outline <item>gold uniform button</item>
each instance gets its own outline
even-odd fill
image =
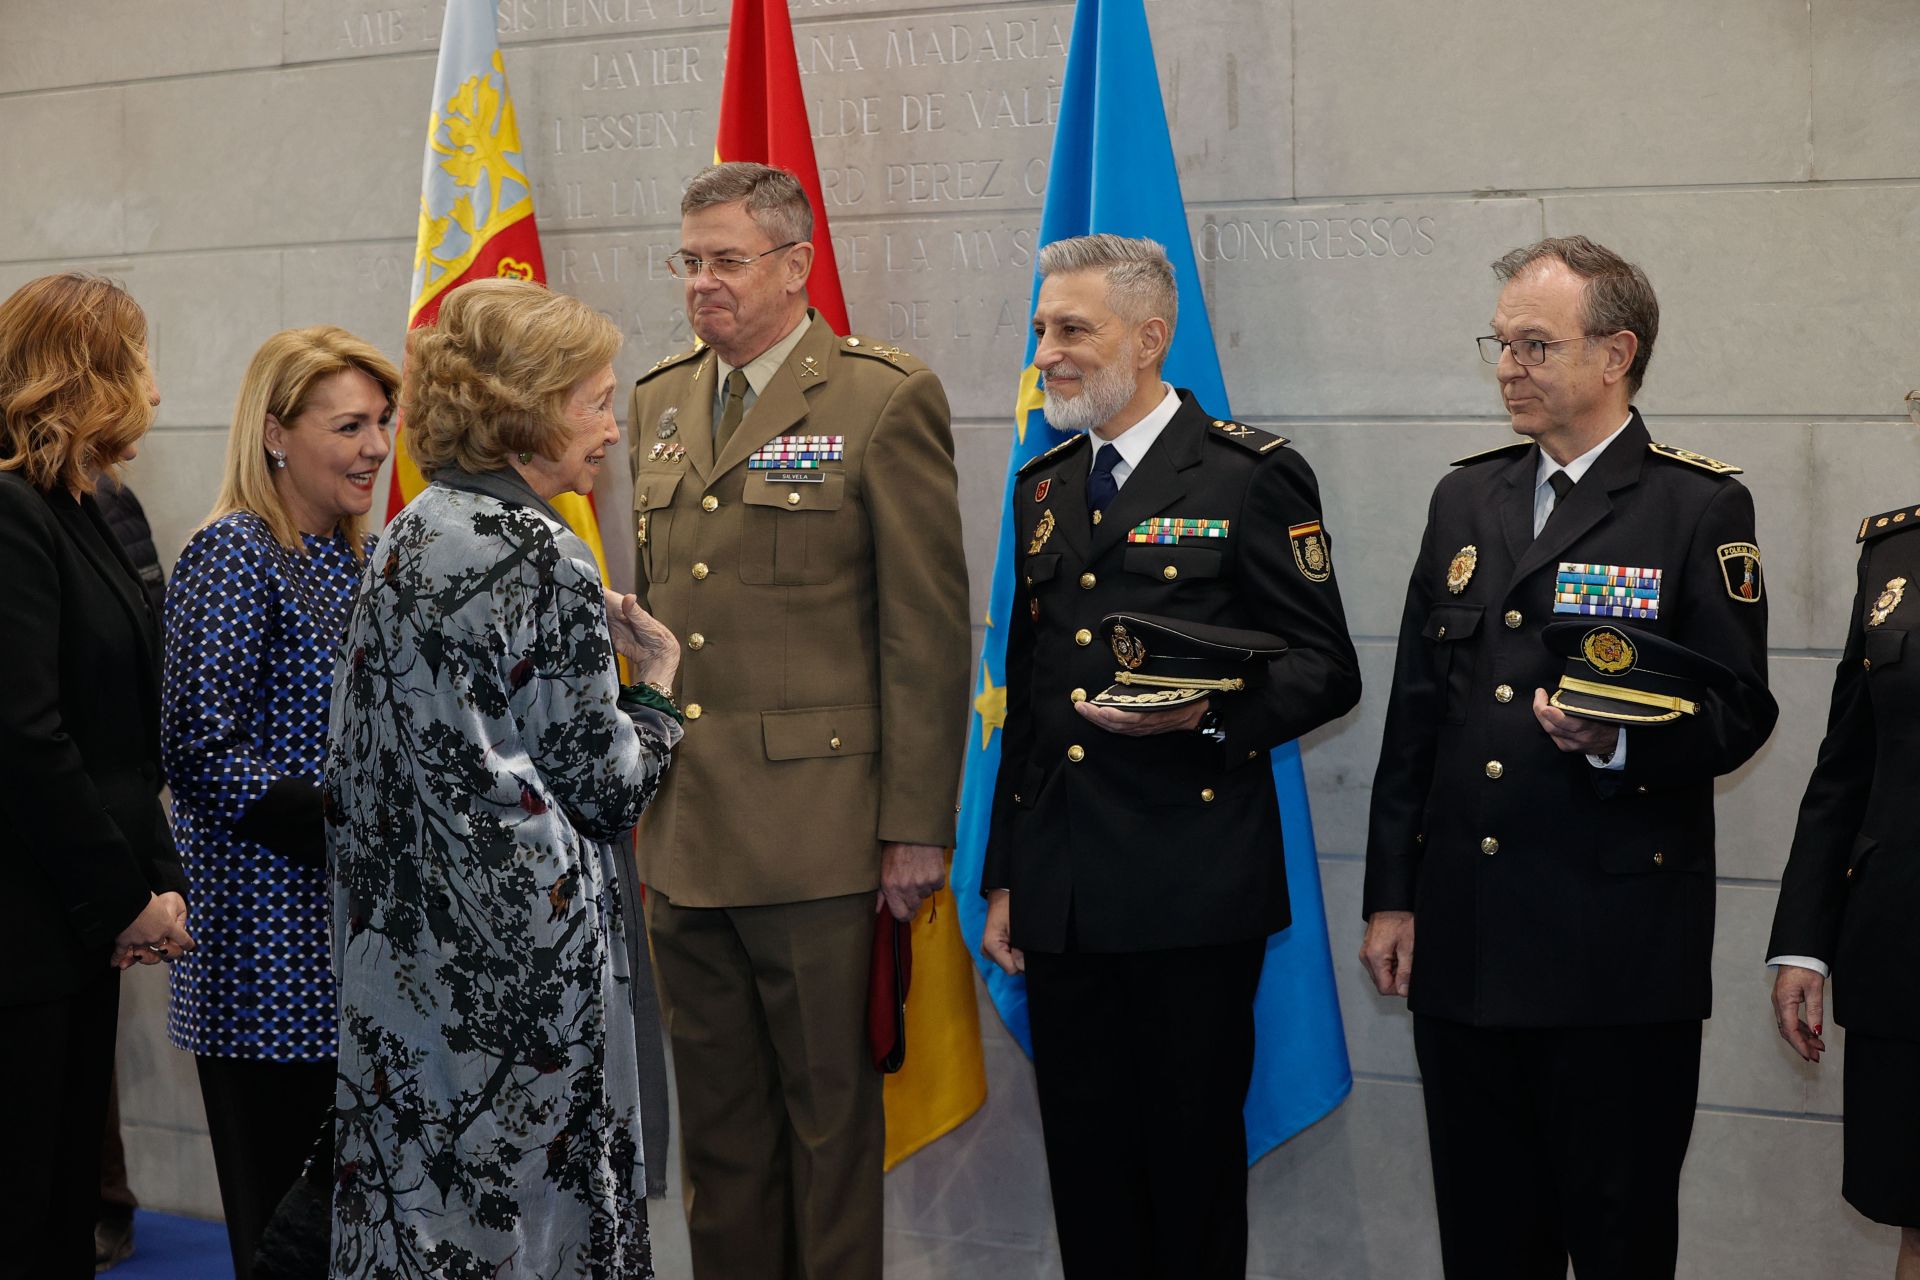
[[[1257,750],[1250,750],[1247,754],[1247,760],[1250,761],[1257,759],[1258,754]]]
[[[1498,780],[1504,775],[1504,767],[1501,761],[1495,760],[1486,762],[1485,769],[1486,776],[1490,779]]]
[[[702,633],[694,632],[689,635],[688,640],[688,647],[693,650],[697,651],[703,649],[706,643],[705,637]]]
[[[1087,697],[1087,691],[1083,688],[1075,688],[1070,693],[1070,702],[1077,704],[1085,701]]]
[[[702,509],[707,512],[712,512],[718,509],[720,502],[716,496],[709,494],[702,498],[701,503]]]
[[[700,704],[696,703],[691,703],[686,706],[684,714],[688,720],[697,720],[702,716],[703,710]]]
[[[1496,854],[1501,846],[1496,838],[1490,836],[1482,839],[1480,847],[1482,853],[1489,856]]]
[[[1081,575],[1079,579],[1079,585],[1084,589],[1092,589],[1096,584],[1097,580],[1096,575],[1090,572],[1086,572]]]
[[[831,737],[829,743],[830,749],[837,751],[842,747],[842,739],[836,735]]]
[[[1870,670],[1872,665],[1871,659],[1863,657],[1862,662],[1863,669]]]
[[[1850,867],[1847,870],[1845,874],[1845,878],[1850,881],[1855,878],[1855,873],[1854,869]]]
[[[1494,695],[1496,701],[1503,704],[1510,703],[1515,695],[1512,686],[1503,683],[1497,686]]]
[[[1510,629],[1519,629],[1523,623],[1523,615],[1517,610],[1510,610],[1505,613],[1503,620],[1505,625]]]
[[[1172,565],[1168,565],[1163,568],[1162,573],[1163,578],[1167,580],[1173,580],[1178,578],[1178,570],[1176,566]]]
[[[1203,802],[1210,803],[1215,799],[1215,791],[1211,788],[1203,788],[1199,796]]]
[[[790,491],[786,498],[787,505],[794,506],[799,505],[801,498],[800,493],[797,491]]]
[[[1447,628],[1444,624],[1437,627],[1436,636],[1437,639],[1444,639],[1447,633]]]
[[[1075,634],[1074,638],[1077,645],[1084,647],[1090,645],[1092,640],[1092,633],[1086,629],[1080,629]]]
[[[705,580],[709,575],[709,567],[703,562],[697,562],[691,568],[691,575],[696,580]]]
[[[1665,861],[1663,852],[1657,851],[1653,856],[1653,860],[1656,866],[1663,866]]]
[[[1078,763],[1084,760],[1086,754],[1083,748],[1077,744],[1069,746],[1067,753],[1067,757],[1070,762]]]

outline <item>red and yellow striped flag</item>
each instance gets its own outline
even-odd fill
[[[444,294],[468,280],[509,276],[545,284],[546,279],[534,212],[532,181],[528,175],[497,37],[494,0],[447,0],[428,128],[408,328],[433,323]],[[564,492],[551,504],[591,548],[605,578],[604,548],[591,498]],[[390,519],[425,486],[425,480],[409,455],[403,431],[396,441],[387,515]]]
[[[966,1121],[986,1100],[986,1082],[973,973],[951,889],[943,889],[922,906],[912,923],[912,980],[906,1005],[907,1049],[904,1067],[885,1081],[886,1145],[884,1164],[888,1169]],[[808,284],[809,301],[838,334],[850,331],[801,86],[787,0],[734,0],[716,139],[716,160],[761,162],[793,172],[807,192],[814,210],[814,265]]]

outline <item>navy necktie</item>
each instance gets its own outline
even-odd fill
[[[1122,459],[1115,445],[1108,443],[1102,445],[1096,454],[1086,487],[1086,499],[1089,512],[1097,515],[1109,505],[1117,494],[1119,486],[1112,473]]]
[[[1574,486],[1575,482],[1564,470],[1556,470],[1547,477],[1547,482],[1555,495],[1555,506],[1565,499],[1566,495]]]

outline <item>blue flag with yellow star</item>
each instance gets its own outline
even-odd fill
[[[1166,246],[1179,282],[1180,316],[1163,376],[1173,386],[1188,388],[1208,411],[1226,418],[1230,410],[1195,264],[1142,0],[1078,0],[1038,243],[1100,232],[1155,239]],[[1256,1005],[1256,1054],[1245,1114],[1250,1162],[1321,1118],[1346,1098],[1352,1082],[1336,994],[1308,803],[1297,745],[1289,743],[1273,752],[1294,923],[1270,939]],[[962,925],[1000,1016],[1024,1049],[1031,1053],[1024,982],[978,956],[986,910],[979,889],[1007,703],[1004,681],[1005,631],[1016,569],[1016,530],[1003,516],[974,705],[953,871]],[[1031,334],[1015,403],[1015,439],[1007,471],[1009,509],[1014,475],[1027,461],[1066,439],[1045,423]]]

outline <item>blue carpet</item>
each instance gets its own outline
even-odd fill
[[[134,1254],[105,1274],[116,1280],[233,1280],[234,1274],[224,1224],[138,1210],[135,1216]]]

